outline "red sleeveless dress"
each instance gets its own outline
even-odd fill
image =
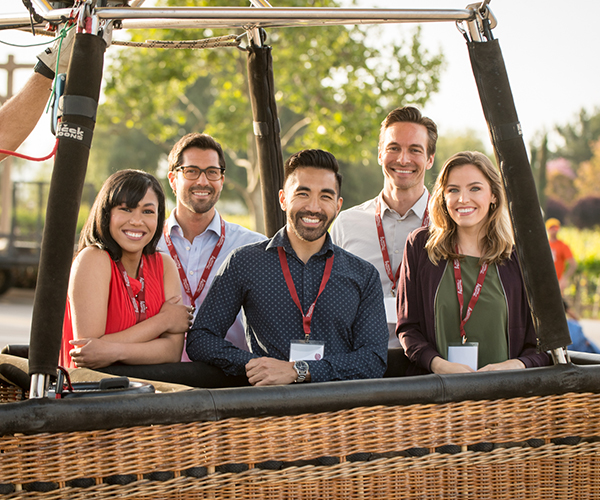
[[[126,329],[136,324],[136,315],[125,285],[115,262],[111,258],[111,276],[109,288],[109,294],[105,334],[115,333]],[[163,262],[161,253],[157,252],[149,256],[143,255],[143,271],[145,282],[145,295],[148,318],[157,314],[165,301],[163,274]],[[68,368],[75,368],[75,366],[68,352],[74,347],[68,342],[74,338],[72,325],[70,303],[68,297],[63,326],[62,346],[58,365]],[[133,277],[129,277],[133,293],[137,295],[141,287],[141,282]],[[79,334],[85,337],[85,331]]]

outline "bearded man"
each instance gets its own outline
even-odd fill
[[[219,367],[228,375],[246,375],[251,385],[271,385],[382,377],[385,371],[387,360],[387,328],[379,275],[374,266],[333,244],[327,231],[342,207],[341,188],[342,179],[337,161],[332,154],[321,150],[304,150],[292,155],[286,162],[284,187],[279,193],[280,206],[286,213],[287,225],[269,240],[234,250],[219,271],[188,335],[187,352],[191,359]],[[249,341],[250,353],[238,349],[224,338],[241,307],[247,320],[246,337]]]

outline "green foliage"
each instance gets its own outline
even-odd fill
[[[557,132],[561,135],[564,145],[558,148],[554,157],[563,157],[571,161],[575,168],[582,162],[590,160],[593,157],[592,144],[600,138],[600,109],[595,109],[591,115],[584,109],[581,109],[577,120],[571,123],[561,126],[556,126]]]
[[[536,180],[541,206],[545,209],[546,198],[555,198],[572,207],[580,199],[591,196],[596,196],[600,187],[600,107],[590,113],[582,108],[576,119],[566,125],[555,127],[561,138],[561,144],[555,151],[549,152],[547,146],[547,133],[540,134],[530,145],[532,156],[532,167],[536,176]],[[576,176],[566,175],[561,171],[547,171],[546,167],[548,158],[554,161],[564,159],[568,161],[569,167]]]
[[[86,179],[99,189],[108,176],[119,170],[126,169],[139,169],[155,174],[161,155],[165,154],[165,149],[151,141],[141,130],[134,128],[127,128],[122,122],[109,126],[106,122],[106,118],[100,115],[91,151],[90,166]]]
[[[358,203],[377,192],[382,180],[375,160],[379,124],[389,110],[400,105],[413,104],[421,107],[438,87],[443,60],[441,54],[431,54],[421,46],[418,28],[405,41],[400,35],[395,43],[376,46],[380,38],[377,28],[331,26],[269,29],[267,42],[272,48],[276,97],[282,128],[282,145],[285,156],[303,148],[321,148],[331,151],[344,165],[346,207]],[[160,159],[178,138],[191,131],[203,131],[216,137],[224,146],[233,162],[245,168],[228,168],[228,178],[243,186],[256,175],[252,114],[248,94],[246,52],[233,48],[198,50],[177,50],[126,48],[117,53],[107,68],[106,101],[101,107],[99,129],[102,159],[94,156],[94,167],[101,177],[119,168],[144,166],[146,170],[155,171]],[[132,34],[133,41],[194,39],[227,34],[222,30],[137,30]],[[162,0],[161,5],[210,5],[208,1]],[[334,7],[336,3],[330,0],[313,0],[309,6]],[[227,0],[219,3],[224,6],[247,6],[245,1]],[[288,0],[284,6],[307,6],[306,0]]]
[[[548,156],[548,139],[547,134],[544,133],[540,141],[539,151],[534,141],[530,144],[531,156],[531,167],[533,171],[536,188],[541,209],[545,212],[548,210],[548,199],[546,195],[547,177],[547,170],[546,168]]]
[[[19,182],[17,192],[16,209],[12,216],[15,235],[19,241],[26,241],[41,244],[41,240],[45,221],[49,186],[49,182]],[[76,230],[78,235],[86,221],[95,197],[96,191],[91,184],[86,183],[83,190]]]
[[[593,156],[587,161],[582,162],[577,169],[577,176],[574,181],[574,185],[578,192],[578,197],[580,199],[591,196],[597,196],[600,192],[600,140],[598,140],[591,145]]]
[[[429,190],[433,188],[436,179],[444,163],[454,154],[461,151],[478,151],[487,155],[495,164],[495,158],[490,151],[489,145],[485,143],[478,136],[476,131],[471,129],[467,129],[460,132],[452,132],[441,134],[438,139],[435,158],[433,166],[426,174],[425,182]]]

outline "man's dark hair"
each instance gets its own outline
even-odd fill
[[[381,147],[385,130],[395,123],[402,122],[406,122],[415,123],[423,126],[427,129],[428,137],[427,155],[430,157],[436,153],[436,144],[438,136],[437,127],[435,123],[429,118],[422,116],[421,112],[416,108],[411,106],[406,106],[394,109],[389,113],[383,121],[380,128],[379,143],[379,147]]]
[[[157,217],[157,228],[152,239],[142,250],[145,255],[154,254],[160,239],[165,218],[165,196],[161,185],[156,178],[146,172],[138,170],[121,170],[111,175],[105,182],[95,200],[87,220],[81,232],[78,247],[78,252],[89,246],[95,246],[108,252],[113,261],[121,259],[122,250],[110,233],[111,209],[124,203],[130,208],[135,208],[151,188],[158,198]]]
[[[168,159],[169,171],[172,171],[176,168],[182,165],[182,158],[184,151],[190,148],[196,148],[206,150],[213,150],[217,152],[219,159],[219,166],[224,169],[226,168],[226,163],[222,147],[214,138],[207,134],[193,133],[189,133],[181,138],[173,147],[169,154]]]
[[[340,172],[338,163],[334,155],[326,151],[318,149],[306,149],[298,152],[288,158],[284,165],[285,173],[284,185],[297,168],[305,167],[309,167],[328,170],[334,172],[338,189],[338,197],[341,196],[342,176]]]

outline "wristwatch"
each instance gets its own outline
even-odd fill
[[[297,380],[296,378],[295,383],[303,383],[306,378],[308,374],[309,368],[308,362],[301,360],[294,362],[294,368],[296,371],[298,375]]]

